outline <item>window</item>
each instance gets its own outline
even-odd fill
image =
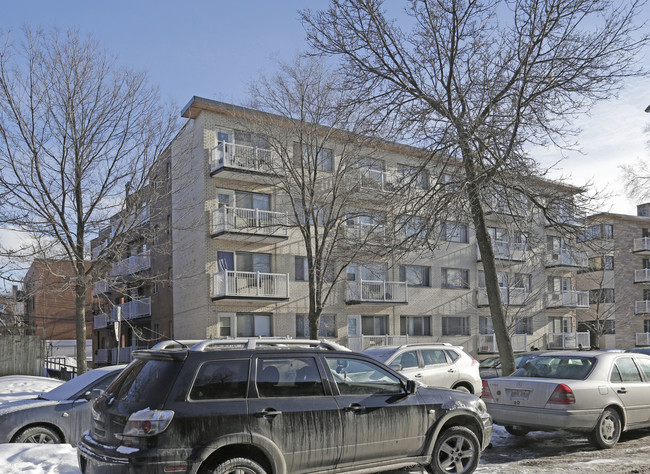
[[[400,335],[417,336],[431,336],[431,318],[428,316],[400,316]]]
[[[530,274],[518,273],[514,273],[513,286],[515,288],[523,289],[527,292],[531,292],[532,284],[532,277]]]
[[[302,257],[296,256],[295,259],[295,281],[308,281],[308,260],[306,257]]]
[[[405,282],[411,287],[430,287],[430,267],[413,265],[401,265],[399,271],[400,281]]]
[[[600,289],[589,290],[589,304],[604,303],[615,303],[614,294],[614,288],[602,288]]]
[[[547,288],[549,292],[555,293],[565,291],[571,291],[571,277],[549,276],[547,278]]]
[[[404,394],[404,389],[400,380],[379,366],[367,361],[346,357],[341,356],[337,357],[326,357],[327,364],[337,385],[341,395],[381,395]]]
[[[444,350],[440,349],[423,349],[421,352],[424,363],[425,366],[436,365],[445,365],[448,363],[446,355]]]
[[[523,334],[532,335],[533,333],[532,321],[532,317],[524,317],[520,318],[516,318],[515,322],[514,333],[517,334]]]
[[[388,334],[387,329],[387,315],[362,315],[362,335],[384,335]]]
[[[649,301],[650,299],[650,289],[644,289],[643,292],[643,300],[645,301]]]
[[[321,314],[319,324],[318,333],[318,337],[337,337],[336,324],[336,317],[332,314]],[[309,330],[309,320],[307,314],[296,314],[296,337],[310,337]]]
[[[442,317],[442,336],[470,336],[469,325],[469,317]]]
[[[396,233],[403,237],[414,237],[417,239],[425,239],[427,230],[426,226],[427,221],[421,217],[406,215],[401,215],[396,222]]]
[[[231,271],[271,273],[271,255],[269,254],[242,252],[217,251],[217,263],[219,272],[227,270]]]
[[[643,323],[643,332],[646,333],[650,333],[650,320],[644,320]]]
[[[333,150],[318,146],[310,147],[306,144],[303,144],[302,149],[302,153],[300,153],[300,145],[296,142],[294,145],[294,157],[301,157],[304,168],[307,169],[313,169],[314,167],[320,171],[331,172],[334,168]]]
[[[249,360],[220,360],[218,361],[210,361],[201,365],[196,378],[190,392],[190,400],[211,400],[241,398],[245,397],[248,382],[249,364]]]
[[[392,361],[390,365],[400,365],[402,369],[415,368],[419,366],[417,351],[413,350],[414,351],[407,351],[399,355]]]
[[[629,382],[642,382],[641,375],[634,361],[631,357],[627,357],[623,358],[619,358],[616,362],[614,367],[611,373],[610,380],[612,383]]]
[[[597,239],[613,239],[613,224],[599,224],[590,226],[579,239],[581,241]]]
[[[382,263],[365,263],[363,264],[351,264],[347,266],[346,275],[347,273],[347,281],[386,281],[386,264]]]
[[[442,225],[442,241],[468,243],[468,227],[464,224],[446,221]]]
[[[508,288],[508,280],[509,280],[507,272],[497,272],[497,276],[499,288]],[[484,271],[479,270],[478,275],[478,288],[486,288],[485,275]]]
[[[469,270],[463,269],[442,268],[442,288],[462,288],[466,289],[469,288]]]
[[[494,332],[491,317],[481,316],[479,318],[479,334],[485,335],[486,334],[494,334]]]
[[[267,313],[218,313],[217,316],[219,337],[231,337],[233,336],[242,337],[272,336],[271,326],[271,314]]]
[[[283,397],[320,396],[324,395],[324,390],[322,380],[315,359],[308,357],[302,358],[260,358],[257,365],[256,384],[260,397],[264,398]]]
[[[553,236],[549,235],[547,238],[547,251],[551,252],[555,251],[559,251],[566,248],[566,244],[565,239],[558,236]]]
[[[583,271],[578,272],[586,272],[608,270],[614,270],[614,256],[597,256],[595,257],[590,257],[589,259],[588,268]]]
[[[418,167],[401,164],[398,164],[397,168],[397,172],[401,182],[404,183],[410,182],[414,188],[426,190],[429,189],[429,176],[427,170]]]

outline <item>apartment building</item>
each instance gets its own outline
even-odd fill
[[[18,285],[12,285],[12,289],[10,293],[4,293],[0,294],[0,327],[16,326],[17,325],[24,324],[25,308],[24,299],[24,291],[18,289]]]
[[[628,349],[637,346],[650,346],[650,204],[637,205],[637,215],[628,215],[609,213],[600,213],[588,217],[588,225],[581,243],[589,254],[589,265],[578,275],[580,288],[589,292],[590,306],[578,312],[579,324],[583,331],[589,331],[591,335],[591,344],[602,349]]]
[[[93,287],[93,360],[96,365],[103,365],[130,362],[132,350],[150,347],[158,341],[173,338],[173,310],[171,280],[172,267],[171,250],[171,174],[170,151],[166,150],[157,161],[149,183],[136,193],[126,196],[129,203],[127,212],[112,217],[111,222],[91,243],[91,252],[93,260],[100,265],[99,277]]]
[[[262,115],[271,121],[281,119],[261,112],[194,96],[181,114],[189,120],[171,145],[174,334],[179,339],[238,336],[306,336],[309,305],[305,249],[297,229],[291,226],[292,213],[286,196],[274,185],[264,166],[274,159],[273,151],[264,147],[264,139],[251,134],[245,119]],[[459,215],[439,225],[441,243],[432,251],[420,250],[365,259],[363,255],[347,265],[322,313],[319,334],[359,350],[373,344],[415,342],[448,342],[461,345],[477,356],[497,352],[487,300],[481,260],[471,222]],[[588,333],[577,331],[576,309],[589,307],[588,292],[577,290],[577,269],[587,265],[586,252],[577,250],[575,242],[554,232],[542,216],[535,215],[523,200],[515,212],[496,197],[488,206],[488,219],[499,272],[499,281],[516,352],[532,347],[560,349],[589,344]],[[352,213],[345,223],[345,238],[373,231],[378,238],[366,241],[379,246],[392,231],[377,219],[381,206],[391,206],[391,192],[410,175],[410,186],[426,188],[436,185],[434,177],[427,174],[416,150],[395,144],[384,144],[361,164],[356,207],[374,207],[374,213]],[[319,164],[325,172],[344,155],[336,141]],[[564,187],[568,202],[579,189]],[[580,224],[567,206],[565,219]],[[519,212],[525,225],[513,226]]]

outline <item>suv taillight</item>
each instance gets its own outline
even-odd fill
[[[493,397],[490,389],[487,380],[483,380],[482,383],[482,390],[480,398],[486,400],[488,399],[492,401]]]
[[[571,389],[567,385],[563,384],[558,384],[554,391],[551,395],[547,403],[552,404],[569,405],[575,403],[575,397]]]
[[[146,409],[132,414],[127,421],[123,432],[123,436],[136,437],[143,437],[154,436],[163,432],[169,425],[174,415],[173,411],[152,410]]]

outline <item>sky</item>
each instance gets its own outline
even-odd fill
[[[54,26],[64,30],[72,27],[84,34],[92,34],[104,49],[117,56],[119,63],[132,69],[148,71],[150,82],[160,87],[161,97],[173,101],[180,112],[194,95],[242,105],[248,101],[248,85],[262,74],[275,71],[277,59],[290,61],[297,52],[306,48],[305,32],[298,18],[298,9],[308,7],[315,10],[327,6],[327,0],[246,0],[232,1],[186,0],[182,2],[167,0],[56,1],[46,0],[4,2],[0,19],[0,31],[14,30],[18,34],[23,26],[48,28]],[[644,130],[650,126],[650,115],[643,112],[650,103],[650,79],[638,79],[627,83],[619,98],[598,105],[578,122],[584,131],[579,138],[582,153],[569,153],[548,176],[554,178],[567,178],[569,183],[581,186],[589,183],[612,194],[602,211],[635,215],[637,202],[623,196],[620,166],[650,157],[650,152],[645,143],[650,137]],[[561,159],[557,151],[549,149],[533,152],[539,161],[549,166]],[[6,242],[19,237],[0,230],[0,239]],[[650,69],[650,51],[640,61]],[[650,18],[650,5],[646,5],[644,18]],[[395,7],[397,0],[388,0],[386,4]]]

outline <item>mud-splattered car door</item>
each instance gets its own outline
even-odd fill
[[[260,355],[255,361],[255,381],[257,398],[249,396],[249,421],[252,434],[266,437],[278,446],[285,459],[288,472],[306,472],[335,466],[339,456],[341,443],[341,414],[328,384],[323,382],[323,368],[319,369],[317,358],[312,355],[298,355],[285,356]]]
[[[339,467],[344,467],[350,463],[417,456],[423,452],[428,423],[427,409],[418,395],[407,393],[404,381],[382,367],[368,360],[338,355],[325,357],[338,391],[335,397],[342,412],[343,442]]]

